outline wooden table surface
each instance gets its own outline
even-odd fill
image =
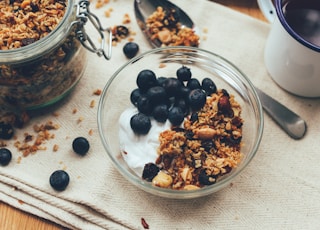
[[[64,229],[64,228],[56,224],[33,215],[24,212],[14,208],[2,202],[0,204],[0,229],[3,230],[22,230],[20,229],[27,230],[53,230]],[[263,15],[259,9],[257,2],[257,0],[210,0],[216,2],[229,7],[233,9],[249,15],[253,17],[261,20],[266,21],[265,17]]]

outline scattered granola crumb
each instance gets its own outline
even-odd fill
[[[77,108],[75,108],[72,110],[72,114],[78,113],[77,112]]]
[[[104,12],[105,17],[109,17],[108,18],[111,16],[111,12],[113,12],[113,8],[110,8]]]
[[[84,120],[84,116],[83,118],[82,116],[78,118],[77,123],[80,123]]]
[[[160,63],[159,66],[159,68],[165,68],[166,66],[166,64],[164,63]]]
[[[44,145],[48,140],[56,138],[54,134],[49,131],[54,130],[60,129],[60,125],[56,124],[51,121],[49,121],[44,124],[37,124],[33,126],[33,131],[37,134],[35,135],[26,132],[25,134],[24,132],[24,139],[21,141],[17,139],[14,143],[14,145],[17,149],[17,150],[21,152],[24,157],[26,157],[31,154],[35,154],[38,150],[45,150],[48,148]]]
[[[95,95],[100,96],[102,92],[102,90],[101,89],[97,89],[92,93]]]
[[[19,199],[18,198],[18,203],[21,205],[23,205],[25,202]]]
[[[126,13],[123,18],[122,23],[125,24],[129,24],[131,21],[130,17],[128,13]]]
[[[129,37],[128,40],[128,42],[133,42],[134,40],[134,38],[133,37]]]
[[[109,18],[111,13],[110,14],[110,10],[109,12],[108,10],[104,12],[105,17]]]
[[[90,136],[94,135],[93,134],[93,130],[91,128],[88,133],[89,133]]]
[[[20,155],[17,159],[17,164],[20,164],[21,162],[22,157]]]
[[[95,106],[95,100],[91,100],[90,104],[90,108],[94,108]]]
[[[6,147],[7,145],[7,143],[5,141],[1,140],[0,143],[0,147]]]
[[[59,145],[55,144],[53,147],[53,151],[56,152],[58,151],[59,147]]]
[[[55,112],[54,111],[52,115],[55,117],[59,117],[60,115],[60,113],[56,111]]]

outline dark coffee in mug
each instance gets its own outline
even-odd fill
[[[291,29],[301,37],[305,40],[319,47],[320,47],[320,0],[287,0],[289,1],[284,1],[282,9],[287,22]]]

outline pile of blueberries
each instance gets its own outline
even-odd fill
[[[131,92],[130,99],[133,105],[138,109],[138,113],[132,116],[130,120],[130,125],[133,131],[138,135],[146,135],[149,131],[151,127],[151,122],[150,118],[153,117],[156,121],[164,123],[169,120],[173,126],[180,126],[185,117],[191,113],[199,111],[203,107],[206,102],[206,97],[217,91],[217,88],[214,82],[209,78],[204,78],[201,82],[197,79],[192,77],[192,73],[189,67],[182,65],[176,72],[176,77],[157,77],[155,73],[150,69],[146,69],[139,72],[136,81],[138,87]]]

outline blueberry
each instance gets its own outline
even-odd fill
[[[4,166],[8,165],[12,158],[12,154],[11,151],[6,148],[1,148],[0,151],[0,165]]]
[[[169,110],[168,117],[169,120],[173,126],[178,126],[183,122],[184,118],[184,114],[181,108],[179,107],[174,106]]]
[[[154,113],[152,113],[155,120],[159,122],[163,122],[162,123],[166,121],[168,117],[168,106],[165,104],[160,104],[162,105],[158,105],[154,107],[153,112]]]
[[[5,123],[1,122],[0,125],[0,139],[3,139],[8,140],[12,138],[14,134],[14,130],[11,124],[7,123]]]
[[[188,98],[188,102],[191,109],[195,111],[199,110],[205,105],[206,101],[206,95],[203,90],[199,89],[195,89],[191,91]]]
[[[87,139],[83,137],[78,137],[73,140],[72,147],[75,153],[76,153],[83,156],[84,155],[87,153],[90,147],[90,145]]]
[[[193,78],[191,79],[187,82],[187,86],[190,90],[197,89],[201,89],[201,85],[198,79]]]
[[[148,163],[146,164],[145,164],[142,175],[142,178],[150,182],[151,182],[153,178],[157,175],[160,170],[158,166],[153,163]]]
[[[162,76],[163,77],[158,77],[157,80],[158,85],[160,86],[164,86],[164,83],[167,78]]]
[[[138,74],[136,82],[138,87],[143,91],[141,92],[145,92],[150,88],[157,85],[157,79],[155,73],[153,71],[146,69],[144,70],[143,70]]]
[[[54,190],[61,191],[65,190],[69,183],[70,179],[68,173],[63,170],[58,170],[54,172],[53,172],[50,177],[50,184]]]
[[[151,122],[149,117],[144,114],[140,113],[133,115],[130,120],[130,125],[132,129],[134,132],[135,133],[139,135],[144,135],[148,133],[151,127]]]
[[[181,81],[189,81],[191,78],[192,74],[190,70],[191,69],[185,66],[183,66],[179,68],[176,73],[177,78]]]
[[[145,115],[149,115],[151,114],[153,109],[153,105],[150,102],[150,101],[147,96],[143,95],[138,99],[137,103],[137,107],[139,112],[145,114]]]
[[[137,88],[133,90],[130,95],[130,100],[133,105],[137,106],[138,100],[140,99],[141,95],[140,89],[138,88]]]
[[[137,44],[133,42],[129,42],[124,45],[123,50],[124,53],[127,58],[131,58],[135,57],[139,50],[139,48],[138,44]]]
[[[183,86],[181,82],[176,78],[167,78],[164,82],[163,88],[164,87],[167,93],[168,97],[172,97],[177,95],[179,93],[179,89]]]
[[[189,107],[187,102],[183,98],[179,98],[178,100],[177,98],[174,104],[174,106],[181,108],[181,111],[182,109],[184,115],[186,116],[187,115],[189,111]]]
[[[217,88],[214,82],[209,78],[204,78],[202,81],[202,88],[206,93],[208,95],[212,95],[210,94],[216,93],[217,89]]]
[[[178,98],[187,99],[188,96],[191,90],[187,87],[185,86],[181,86],[183,87],[180,87],[176,96]]]
[[[155,86],[148,89],[147,94],[146,94],[151,104],[154,105],[160,104],[167,101],[167,97],[166,90],[161,86]]]

